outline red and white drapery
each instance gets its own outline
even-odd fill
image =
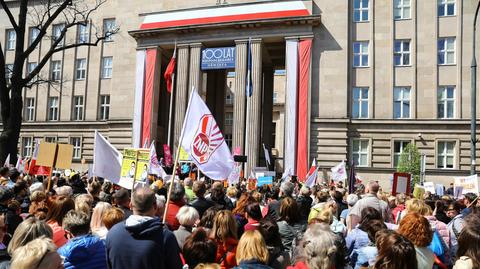
[[[310,104],[309,99],[311,54],[312,38],[299,40],[287,40],[286,47],[286,70],[287,75],[286,82],[286,99],[285,132],[285,163],[284,165],[286,173],[292,175],[297,175],[300,180],[304,181],[307,175],[308,170],[309,122],[310,117],[309,112],[309,108]],[[287,154],[292,152],[295,154]]]

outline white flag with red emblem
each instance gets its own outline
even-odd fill
[[[215,180],[222,180],[227,179],[234,167],[234,161],[230,150],[225,141],[220,129],[210,111],[195,89],[192,90],[183,127],[183,138],[181,145],[189,155],[190,159],[194,161],[198,168],[207,176]]]
[[[314,159],[312,163],[312,165],[307,175],[307,178],[305,182],[305,185],[310,188],[313,187],[316,183],[317,178],[318,174],[318,169],[316,165],[316,160]]]
[[[331,176],[332,180],[337,181],[342,181],[346,179],[347,179],[347,175],[345,165],[345,163],[342,159],[342,162],[336,166],[332,168],[331,169]]]

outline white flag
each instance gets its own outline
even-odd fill
[[[8,154],[6,158],[4,163],[4,167],[10,167],[10,154]]]
[[[150,153],[149,170],[149,174],[154,174],[163,179],[165,179],[166,173],[160,164],[159,164],[156,152],[155,146],[153,140],[150,147]]]
[[[342,162],[336,166],[332,168],[331,169],[332,175],[331,173],[331,178],[335,181],[341,181],[347,179],[347,175],[345,165],[345,163],[342,159]]]
[[[305,182],[305,185],[310,188],[313,187],[316,183],[317,178],[318,174],[318,169],[316,165],[316,160],[314,159],[312,163],[312,165],[307,175],[307,178]]]
[[[183,126],[183,139],[181,145],[202,172],[209,177],[215,180],[222,180],[227,179],[234,167],[234,161],[230,151],[225,141],[220,129],[210,111],[206,105],[198,94],[195,89],[192,89],[192,93],[190,97],[189,104]]]
[[[17,155],[17,162],[15,166],[18,171],[22,171],[24,169],[21,169],[21,167],[23,163],[23,161],[20,155]]]
[[[96,129],[95,132],[93,161],[92,175],[95,176],[102,177],[111,181],[116,184],[118,183],[121,174],[122,156],[118,150],[113,147]]]
[[[269,152],[266,147],[264,143],[263,146],[264,151],[265,159],[268,165],[271,165],[271,161],[270,157]]]

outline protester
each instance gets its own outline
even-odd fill
[[[302,186],[299,197],[297,198],[297,202],[299,205],[300,212],[301,218],[302,220],[307,221],[308,216],[313,202],[313,200],[310,196],[311,193],[309,188],[306,186]]]
[[[450,246],[450,257],[455,257],[458,248],[458,244],[457,239],[465,224],[464,215],[460,213],[462,211],[463,205],[459,201],[455,201],[449,205],[447,209],[447,216],[451,218],[451,220],[447,226],[451,242],[449,248]]]
[[[191,236],[187,237],[183,245],[182,253],[186,264],[188,268],[192,269],[197,268],[197,265],[203,263],[214,263],[216,259],[217,251],[217,245],[213,240],[209,238],[207,233],[204,229],[200,228],[191,234]]]
[[[177,216],[178,213],[181,207],[182,207],[186,204],[185,199],[185,190],[183,186],[179,183],[175,183],[174,182],[169,204],[167,206],[167,213],[166,217],[165,222],[170,230],[173,231],[177,230],[179,228],[180,224],[176,216]]]
[[[194,192],[192,188],[193,184],[193,180],[190,178],[188,177],[184,179],[185,197],[186,195],[187,201],[188,202],[189,202],[193,201],[196,197]]]
[[[272,200],[268,205],[268,216],[273,219],[278,219],[280,215],[280,208],[281,202],[283,199],[288,197],[291,198],[294,191],[295,185],[289,181],[286,181],[281,184],[279,192],[279,199],[277,200]]]
[[[68,242],[57,250],[64,260],[64,265],[66,269],[83,268],[100,269],[107,268],[105,245],[103,241],[98,237],[90,234],[90,220],[88,215],[81,211],[75,211],[71,210],[66,214],[63,220],[63,227],[70,238]]]
[[[260,224],[260,220],[262,219],[262,215],[260,207],[261,206],[257,203],[251,203],[246,206],[245,211],[245,216],[247,220],[247,222],[242,230],[246,231],[255,230],[259,228]]]
[[[191,202],[190,205],[196,209],[198,212],[201,219],[204,214],[204,212],[215,204],[215,203],[204,198],[205,192],[206,194],[207,189],[204,182],[200,181],[194,181],[192,189],[196,197],[196,199]]]
[[[433,233],[430,225],[427,219],[417,213],[409,213],[401,220],[398,232],[409,240],[414,244],[416,253],[418,268],[432,268],[435,260],[434,254],[428,247],[433,237]]]
[[[84,212],[86,214],[89,216],[91,216],[93,208],[94,198],[89,194],[79,194],[75,199],[75,210]]]
[[[0,215],[0,269],[8,268],[8,267],[10,263],[10,255],[8,254],[7,247],[3,243],[5,239],[6,234],[6,230],[5,215]]]
[[[236,204],[236,206],[232,211],[235,217],[235,219],[237,223],[237,238],[240,238],[244,231],[244,227],[248,222],[246,214],[246,208],[249,204],[254,203],[254,199],[253,198],[248,192],[243,192],[245,193],[242,193]]]
[[[220,264],[221,268],[224,269],[232,268],[237,265],[235,256],[238,242],[237,239],[237,224],[235,220],[232,212],[228,210],[220,210],[216,215],[214,221],[213,227],[210,233],[210,237],[214,240],[217,246],[217,253],[215,261]]]
[[[376,245],[376,237],[377,233],[388,228],[386,226],[382,220],[373,220],[367,223],[366,222],[364,228],[368,236],[369,242],[366,246],[359,248],[356,252],[356,259],[354,262],[355,266],[353,267],[356,269],[363,267],[372,267],[375,263],[378,252]]]
[[[350,210],[357,202],[359,198],[358,199],[358,195],[354,194],[348,194],[347,198],[346,199],[347,204],[347,208],[340,212],[340,221],[346,226],[348,226],[346,222],[348,214]]]
[[[103,222],[102,219],[105,213],[108,209],[112,208],[110,204],[105,202],[98,202],[93,210],[90,227],[91,229],[92,234],[93,234],[104,240],[108,231]]]
[[[123,211],[124,215],[124,220],[125,220],[130,217],[133,213],[131,209],[130,208],[130,197],[129,193],[126,189],[122,188],[112,195],[114,202],[115,205]]]
[[[218,181],[214,183],[213,182],[211,189],[211,193],[210,198],[206,199],[214,203],[216,207],[220,210],[233,210],[234,207],[232,202],[231,201],[225,194],[223,183]]]
[[[290,264],[290,255],[288,252],[284,251],[278,226],[276,222],[268,218],[263,218],[265,219],[260,220],[260,227],[259,231],[261,232],[266,244],[269,255],[269,260],[268,265],[273,268],[284,269]]]
[[[20,247],[14,251],[12,258],[11,269],[57,269],[64,268],[62,263],[62,259],[56,251],[56,247],[52,240],[44,237],[40,237],[31,241],[25,245]]]
[[[349,230],[353,229],[360,221],[362,217],[361,213],[364,208],[371,207],[375,209],[382,214],[383,220],[387,222],[391,222],[390,218],[391,216],[388,205],[385,201],[381,200],[376,196],[378,192],[380,187],[378,183],[374,181],[370,181],[367,186],[366,190],[367,194],[354,205],[349,212],[348,217],[350,217],[350,225],[352,226],[348,227],[348,231]]]
[[[395,198],[395,208],[392,209],[392,217],[393,223],[398,224],[399,224],[403,212],[406,208],[405,204],[406,200],[406,197],[404,193],[399,193],[401,194],[397,194]]]
[[[176,216],[176,217],[180,224],[179,228],[173,232],[177,240],[180,249],[182,249],[185,241],[187,237],[191,235],[194,226],[199,220],[199,215],[195,208],[188,206],[181,207]]]
[[[394,231],[390,230],[382,230],[377,233],[376,240],[376,245],[378,250],[378,254],[373,269],[420,269],[417,264],[416,251],[414,245],[406,238]],[[421,267],[425,269],[429,267]]]
[[[271,267],[267,265],[269,261],[269,253],[265,242],[260,232],[255,230],[249,230],[244,233],[240,239],[237,246],[236,259],[237,264],[239,265],[234,268],[243,269],[248,269],[252,268],[261,269],[271,269]]]
[[[282,243],[286,251],[291,252],[294,248],[294,240],[298,239],[298,235],[302,234],[306,228],[306,223],[301,221],[300,211],[297,203],[292,197],[286,197],[282,199],[279,212],[279,221],[277,222],[282,240]]]
[[[64,217],[68,211],[75,209],[75,204],[73,200],[67,197],[60,196],[55,198],[50,198],[47,203],[49,210],[46,219],[47,224],[50,226],[53,232],[53,241],[57,247],[60,247],[67,243],[67,238],[65,238],[65,231],[62,227],[62,222]]]
[[[114,207],[113,207],[106,210],[102,217],[102,221],[105,227],[109,230],[116,224],[120,222],[124,219],[124,211],[118,208]]]
[[[48,209],[46,202],[46,196],[45,192],[41,191],[34,191],[30,196],[30,200],[31,204],[30,204],[28,212],[30,216],[33,216],[39,219],[44,220],[45,220],[47,215]]]
[[[213,206],[206,211],[205,212],[198,225],[198,226],[203,228],[208,233],[210,233],[211,229],[212,229],[214,224],[214,220],[216,215],[219,210]]]
[[[180,251],[174,235],[169,231],[165,229],[159,219],[155,217],[156,206],[155,195],[153,191],[147,188],[139,188],[133,193],[132,202],[133,214],[124,222],[117,223],[109,232],[106,239],[107,260],[108,268],[123,269],[128,269],[132,268],[141,269],[153,268],[166,269],[175,269],[183,267],[180,258]]]
[[[469,269],[480,268],[480,216],[475,214],[470,214],[465,220],[466,224],[458,238],[458,242],[457,259],[453,268],[454,269]]]

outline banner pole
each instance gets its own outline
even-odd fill
[[[167,145],[171,146],[171,140],[172,122],[173,104],[173,100],[175,84],[175,73],[173,73],[172,78],[172,90],[170,94],[170,98],[169,113],[168,126],[168,130]]]
[[[50,171],[48,179],[47,192],[50,192],[51,182],[52,175],[53,171],[53,167],[54,166],[50,167]]]
[[[167,194],[167,198],[165,206],[165,209],[162,222],[165,224],[166,222],[166,218],[168,210],[168,206],[171,198],[171,193],[176,176],[176,171],[180,153],[181,146],[184,136],[184,131],[186,124],[186,120],[188,117],[193,94],[197,90],[193,86],[192,89],[188,103],[187,108],[185,115],[184,121],[182,126],[180,138],[178,144],[172,173],[172,177],[168,190]]]

